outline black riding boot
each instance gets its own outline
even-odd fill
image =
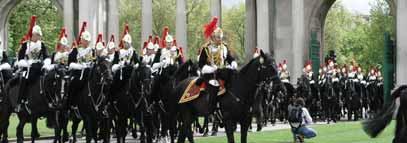
[[[25,92],[27,84],[27,79],[24,78],[26,77],[21,77],[20,82],[19,92],[17,93],[19,93],[18,96],[17,105],[15,111],[16,112],[18,113],[19,112],[22,110],[22,105],[25,104],[26,101]]]

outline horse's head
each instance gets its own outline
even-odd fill
[[[63,107],[64,102],[67,98],[68,82],[70,78],[69,77],[67,73],[67,69],[65,66],[61,65],[55,65],[55,68],[50,71],[46,72],[44,80],[44,90],[46,95],[47,93],[47,97],[51,99],[48,100],[58,109]]]
[[[113,80],[113,76],[111,68],[111,63],[104,57],[99,57],[96,61],[96,62],[94,66],[94,70],[92,74],[95,74],[92,76],[96,76],[96,78],[101,79],[104,83],[105,84],[111,84]]]
[[[179,67],[175,74],[177,80],[180,81],[189,77],[199,76],[198,75],[198,69],[199,69],[198,65],[193,63],[192,60],[189,60],[187,61]]]
[[[245,74],[243,75],[251,81],[252,81],[259,86],[269,86],[269,84],[273,83],[273,87],[274,87],[278,88],[276,90],[282,91],[286,91],[283,84],[278,76],[278,72],[274,58],[272,56],[261,51],[259,56],[255,58],[254,58],[244,67],[240,70],[240,73]]]
[[[152,78],[152,73],[151,68],[144,64],[139,65],[136,69],[134,69],[132,76],[132,82],[136,83],[135,84],[134,86],[138,89],[136,90],[142,89],[144,89],[139,91],[144,92],[147,94],[148,94],[151,92]]]

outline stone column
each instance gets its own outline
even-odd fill
[[[188,56],[187,37],[187,22],[186,11],[186,7],[187,5],[186,0],[177,0],[176,3],[176,37],[178,46],[181,46],[184,50],[184,56]]]
[[[152,34],[152,26],[153,22],[152,9],[152,0],[143,0],[141,1],[142,11],[142,23],[141,28],[142,26],[142,31],[141,40],[143,40],[139,43],[141,44],[140,47],[142,47],[142,45],[148,38],[148,36]]]
[[[273,14],[274,16],[273,10],[273,6],[274,0],[257,0],[256,3],[257,15],[256,13],[257,19],[257,46],[267,53],[272,53],[270,54],[274,55],[274,51],[272,42],[273,40],[273,35],[272,37],[274,24],[273,21]]]
[[[407,22],[407,0],[397,0],[397,29],[397,58],[396,62],[397,66],[396,75],[397,85],[403,85],[407,84],[407,67],[405,63],[407,60],[407,40],[406,42],[407,36],[407,26],[406,28]]]
[[[107,2],[107,34],[109,34],[105,36],[108,42],[109,39],[110,41],[110,35],[113,34],[115,35],[115,41],[119,41],[120,40],[116,38],[120,38],[119,27],[119,23],[118,0],[106,0]]]
[[[292,56],[292,61],[288,61],[290,66],[289,65],[289,70],[291,73],[291,83],[296,83],[296,79],[301,76],[302,67],[304,62],[303,52],[304,52],[304,23],[304,1],[302,0],[292,0],[292,25],[293,23],[292,32],[293,36],[292,45],[292,50],[291,50],[293,57]]]
[[[245,49],[246,61],[248,61],[252,59],[252,57],[254,49],[255,48],[259,45],[257,45],[256,24],[256,1],[254,0],[245,0],[246,14],[246,20],[245,18],[246,25],[245,30],[246,28],[245,35]],[[258,47],[261,48],[266,48],[264,47]]]
[[[95,42],[97,37],[98,31],[98,6],[99,4],[98,0],[78,0],[79,4],[79,22],[79,31],[82,25],[82,22],[86,21],[87,23],[87,29],[90,33],[92,38],[91,39],[91,46],[94,45]]]
[[[77,36],[78,35],[74,35],[74,19],[73,4],[73,0],[64,0],[63,3],[64,7],[63,10],[64,22],[64,26],[66,29],[66,30],[68,37],[68,41],[72,42],[75,36]]]
[[[108,37],[107,28],[107,5],[106,5],[108,1],[104,0],[98,0],[97,9],[97,33],[99,33],[103,34],[103,38],[106,39],[108,39],[105,37]]]
[[[222,4],[221,0],[210,0],[211,8],[210,6],[211,12],[211,16],[217,16],[218,18],[218,26],[222,27],[221,26],[222,12],[221,8],[222,10]]]
[[[17,6],[18,1],[12,0],[2,0],[0,3],[0,42],[1,40],[0,48],[4,51],[8,50],[8,40],[7,23],[8,18],[10,10],[12,10],[12,7],[13,9],[16,4]],[[17,46],[19,45],[15,45],[13,46]],[[15,52],[13,51],[12,51],[10,52]],[[20,40],[19,38],[18,40]],[[8,54],[10,54],[9,52]]]

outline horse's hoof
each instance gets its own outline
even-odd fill
[[[206,131],[203,135],[203,137],[207,137],[208,135],[208,133]]]
[[[217,132],[212,132],[211,136],[217,136]]]

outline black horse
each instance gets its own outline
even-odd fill
[[[118,143],[123,142],[125,142],[125,138],[127,134],[127,120],[132,118],[135,110],[135,101],[133,95],[130,94],[131,85],[130,83],[132,72],[134,71],[134,67],[130,65],[123,67],[121,70],[114,73],[112,86],[111,87],[110,95],[114,111],[113,118],[115,120],[116,128],[115,128],[117,140]]]
[[[251,115],[252,111],[250,110],[253,106],[254,100],[253,94],[259,85],[264,82],[267,83],[273,80],[278,81],[277,84],[282,84],[278,77],[274,60],[262,53],[261,56],[252,60],[238,73],[233,70],[227,69],[219,69],[216,74],[218,78],[223,79],[227,90],[225,94],[218,97],[217,95],[218,87],[212,86],[209,84],[205,91],[207,93],[201,93],[199,97],[193,101],[182,104],[179,104],[178,110],[182,121],[181,129],[179,135],[178,142],[185,142],[185,137],[188,137],[190,142],[194,142],[191,128],[191,124],[194,118],[199,115],[207,115],[213,111],[217,101],[219,102],[221,111],[223,116],[223,121],[225,125],[228,138],[228,142],[234,142],[233,134],[235,125],[238,121],[241,125],[242,143],[247,143],[247,133],[252,116]],[[180,99],[185,89],[193,78],[189,78],[181,82],[177,87],[175,93],[176,99]],[[282,88],[282,85],[278,86]]]
[[[223,116],[223,122],[225,123],[225,127],[228,140],[229,143],[234,143],[234,127],[236,123],[240,123],[241,127],[241,143],[247,143],[247,136],[248,128],[251,123],[252,110],[254,102],[254,98],[253,94],[258,87],[264,84],[268,84],[271,82],[277,86],[273,87],[278,89],[275,90],[286,90],[282,83],[278,77],[278,73],[275,67],[275,63],[274,59],[270,56],[261,53],[261,56],[252,60],[237,73],[233,74],[233,71],[227,70],[219,76],[226,81],[227,91],[225,95],[221,95],[218,100]]]
[[[333,76],[327,74],[325,84],[324,84],[320,87],[323,88],[322,97],[324,106],[324,112],[326,120],[329,125],[330,121],[336,122],[338,118],[337,115],[337,109],[339,108],[339,104],[338,97],[337,93],[335,89],[335,85],[337,85],[337,81],[336,83],[334,83],[333,78]]]
[[[54,143],[62,143],[68,141],[69,135],[67,130],[67,126],[69,118],[68,113],[68,106],[67,104],[68,100],[68,96],[67,91],[69,83],[69,77],[67,73],[67,68],[62,65],[55,65],[55,68],[47,72],[44,79],[44,88],[45,86],[44,94],[49,100],[52,106],[51,110],[54,112],[50,112],[51,116],[49,116],[55,123],[54,129],[55,133],[54,139]]]
[[[376,114],[382,106],[383,104],[383,94],[380,94],[379,89],[378,82],[376,81],[370,81],[367,86],[366,89],[366,95],[369,101],[369,115]]]
[[[97,143],[97,136],[98,124],[101,118],[101,113],[106,105],[104,105],[106,99],[109,92],[111,83],[113,79],[111,69],[110,63],[105,58],[100,57],[96,61],[90,68],[86,68],[83,72],[81,71],[72,71],[75,72],[80,72],[78,73],[73,73],[74,77],[71,83],[69,95],[74,105],[77,105],[78,110],[74,109],[71,111],[76,115],[73,119],[72,130],[73,142],[76,142],[76,134],[79,122],[82,120],[84,121],[84,125],[86,132],[86,142],[90,142],[93,140]],[[76,75],[81,75],[82,72],[83,74],[82,78]]]
[[[176,86],[183,80],[189,77],[193,77],[198,75],[197,70],[198,72],[198,65],[194,63],[190,60],[189,60],[184,63],[180,65],[170,65],[167,67],[162,69],[160,73],[154,77],[152,97],[156,104],[153,107],[155,115],[155,122],[154,124],[157,130],[157,136],[159,140],[167,140],[170,134],[171,140],[175,140],[175,133],[176,135],[175,129],[177,125],[177,121],[173,117],[172,111],[174,111],[176,106],[175,101],[176,102],[171,93],[174,92]],[[174,131],[169,129],[174,128]]]
[[[347,83],[346,84],[345,95],[344,95],[346,103],[347,115],[348,120],[358,120],[361,114],[361,98],[357,91],[357,86],[355,82],[350,78],[349,78]],[[355,118],[352,118],[352,114],[353,116]]]
[[[384,104],[383,108],[371,119],[367,119],[367,120],[363,122],[363,128],[366,133],[370,136],[374,138],[378,136],[385,128],[386,126],[390,124],[393,118],[396,118],[396,125],[395,136],[393,140],[393,143],[403,143],[407,142],[407,129],[406,131],[407,123],[407,86],[403,85],[395,90],[392,94],[393,97],[391,102]]]
[[[44,94],[44,78],[42,70],[41,71],[42,64],[36,63],[31,65],[29,76],[27,80],[28,80],[25,93],[27,93],[26,98],[29,102],[23,106],[23,110],[17,113],[19,119],[19,123],[16,130],[17,142],[23,142],[24,138],[23,132],[25,124],[30,122],[32,126],[31,129],[31,141],[34,142],[40,135],[37,126],[37,122],[40,117],[48,117],[50,114],[50,109],[48,105],[50,102]],[[8,98],[8,100],[5,100],[6,104],[11,105],[11,108],[9,108],[8,116],[0,117],[8,120],[10,116],[9,116],[12,111],[10,109],[14,109],[17,105],[21,80],[26,77],[20,75],[15,77],[7,82],[5,91]],[[53,125],[52,118],[47,118],[47,126],[51,128]]]
[[[11,113],[11,107],[8,96],[6,94],[5,88],[7,83],[12,77],[12,71],[10,70],[4,70],[0,71],[0,142],[4,143],[8,142],[8,135],[9,117]]]

